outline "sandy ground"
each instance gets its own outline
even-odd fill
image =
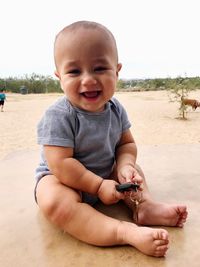
[[[119,99],[126,109],[130,120],[132,122],[132,126],[131,130],[138,145],[177,144],[200,143],[200,107],[195,112],[190,108],[188,108],[187,120],[185,121],[178,119],[178,103],[174,103],[170,102],[166,91],[156,91],[151,92],[138,92],[116,93],[116,97]],[[0,136],[0,160],[9,156],[9,154],[17,151],[39,149],[36,140],[36,126],[45,109],[58,98],[61,94],[49,94],[35,95],[7,94],[7,100],[5,103],[4,112],[0,112],[0,123],[1,127]],[[190,93],[190,98],[195,98],[200,100],[200,90]]]
[[[154,267],[173,267],[177,266],[188,267],[199,267],[200,252],[198,248],[200,241],[200,193],[199,175],[200,171],[199,157],[200,147],[200,109],[193,111],[189,108],[188,121],[177,120],[178,106],[174,103],[170,103],[166,92],[157,92],[118,93],[116,96],[126,108],[133,125],[131,129],[139,146],[138,162],[143,169],[148,181],[150,191],[153,197],[164,202],[186,203],[189,213],[188,219],[184,229],[177,229],[173,227],[165,227],[170,235],[170,248],[165,258],[148,257],[129,246],[120,246],[104,248],[89,245],[77,240],[66,233],[66,234],[50,224],[42,215],[34,201],[33,190],[35,186],[34,171],[39,159],[39,147],[36,143],[36,126],[45,109],[58,98],[59,94],[30,95],[8,94],[8,100],[5,104],[5,112],[0,112],[0,122],[1,126],[0,137],[0,160],[1,178],[0,194],[1,198],[0,205],[1,214],[0,225],[0,266],[7,267],[20,266],[36,267],[53,267],[57,266],[66,267],[92,266],[99,267],[105,266],[112,267],[131,266]],[[102,212],[114,218],[121,220],[132,221],[132,215],[121,202],[115,205],[107,206],[102,205],[97,207]],[[200,91],[194,93],[190,95],[200,100]]]

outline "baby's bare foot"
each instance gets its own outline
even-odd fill
[[[121,225],[121,234],[123,231],[123,243],[126,244],[132,245],[143,253],[150,256],[161,257],[165,256],[168,246],[169,241],[168,238],[168,233],[166,230],[162,229],[154,229],[146,227],[139,227],[134,224],[127,222],[122,222]]]
[[[187,216],[187,209],[185,205],[180,205],[160,203],[149,200],[146,200],[139,205],[138,214],[138,221],[137,223],[141,225],[155,225],[170,226],[183,227],[184,223],[186,222]]]

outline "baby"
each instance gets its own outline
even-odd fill
[[[42,147],[42,153],[41,162],[36,171],[37,182],[35,190],[35,197],[40,209],[49,220],[65,232],[89,244],[100,246],[108,246],[129,244],[147,255],[158,257],[164,256],[168,248],[169,239],[168,232],[164,229],[146,227],[144,226],[157,225],[183,227],[187,217],[187,210],[185,205],[172,205],[156,202],[152,198],[147,187],[143,172],[136,163],[137,155],[137,148],[130,129],[130,124],[126,111],[114,96],[119,72],[122,66],[118,61],[118,54],[115,39],[110,31],[100,23],[85,21],[78,21],[66,27],[58,33],[55,40],[54,53],[56,70],[55,74],[60,81],[64,96],[58,99],[46,112],[38,125],[38,142]],[[138,184],[140,188],[136,196],[142,192],[142,197],[137,208],[137,221],[130,222],[117,220],[96,210],[93,205],[99,200],[105,204],[110,205],[122,200],[135,212],[135,198],[132,202],[131,193],[117,191],[116,184],[133,183]]]

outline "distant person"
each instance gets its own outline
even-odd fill
[[[56,225],[65,232],[89,244],[98,246],[129,245],[133,246],[145,254],[157,257],[161,257],[165,255],[168,248],[169,237],[166,229],[144,227],[140,225],[157,225],[183,227],[187,217],[186,205],[174,205],[156,202],[152,198],[148,190],[142,170],[136,163],[137,149],[135,142],[130,130],[131,124],[128,119],[126,111],[114,96],[119,72],[122,66],[118,61],[118,54],[115,40],[111,32],[104,26],[95,22],[79,21],[68,26],[59,32],[55,40],[54,53],[56,70],[55,74],[59,79],[64,96],[58,99],[46,112],[38,125],[38,142],[42,147],[41,161],[36,170],[37,183],[35,189],[35,198],[40,208],[49,221]],[[133,212],[133,223],[112,218],[100,212],[93,206],[99,199],[107,206],[123,200]],[[140,189],[136,192],[121,192],[115,188],[120,184],[127,186],[137,185]]]
[[[4,108],[4,103],[6,98],[6,94],[4,93],[4,89],[0,89],[0,100],[1,112],[5,111],[3,110]]]

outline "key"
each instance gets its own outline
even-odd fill
[[[140,186],[138,184],[134,183],[123,183],[125,184],[116,185],[116,190],[120,192],[130,191],[134,191],[137,192],[137,191]]]
[[[140,204],[138,200],[134,200],[133,203],[134,203],[134,207],[133,218],[135,223],[139,222],[138,221],[138,216],[139,204]]]

